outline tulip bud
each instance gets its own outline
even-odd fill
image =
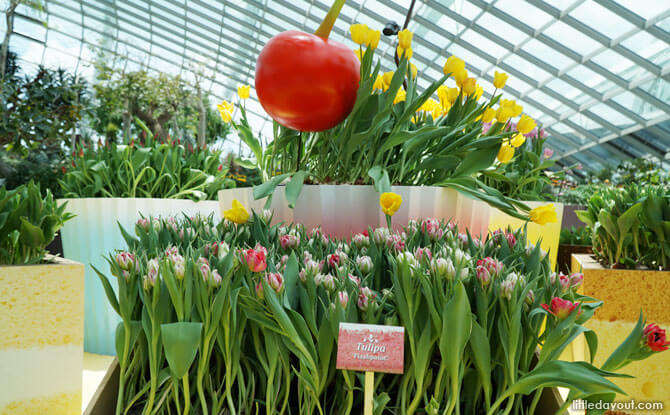
[[[338,253],[334,253],[327,256],[327,262],[330,268],[332,269],[336,269],[340,263],[341,261],[340,255]]]
[[[338,299],[343,309],[346,308],[349,298],[348,293],[344,291],[340,291],[339,293],[338,291]]]
[[[414,255],[416,259],[420,262],[424,260],[425,259],[429,263],[432,259],[432,253],[429,248],[417,248],[415,251]]]
[[[478,279],[481,283],[483,287],[487,287],[491,280],[491,276],[487,268],[483,265],[477,265],[476,270],[476,275]]]
[[[356,284],[359,287],[361,282],[359,278],[354,275],[350,273],[348,275],[349,280]]]
[[[580,287],[583,282],[584,276],[582,273],[572,273],[570,276],[570,281],[571,287],[574,291],[575,290]]]
[[[150,223],[148,219],[144,218],[140,218],[136,223],[136,235],[137,233],[138,228],[144,231],[144,232],[148,232]]]
[[[431,272],[437,276],[442,277],[447,277],[450,263],[451,262],[444,258],[434,258],[431,262]],[[454,264],[451,264],[452,269]]]
[[[334,291],[336,287],[335,285],[335,281],[334,277],[330,274],[316,274],[318,275],[314,278],[316,286],[322,285],[327,291],[332,292]]]
[[[282,274],[277,273],[267,273],[265,277],[266,281],[271,288],[277,293],[281,292],[283,288],[283,283],[284,283]]]
[[[535,296],[533,290],[529,290],[525,299],[525,302],[529,307],[530,305],[531,307],[535,300]]]
[[[135,258],[133,254],[128,252],[121,252],[116,255],[116,261],[121,269],[124,270],[129,271],[127,270],[132,270],[135,260]]]
[[[213,271],[212,269],[211,275],[213,284],[216,286],[220,285],[222,280],[222,277],[219,275],[218,270],[214,269]]]
[[[258,298],[263,299],[264,297],[263,286],[262,281],[259,281],[256,285],[255,290],[256,288],[256,294]]]
[[[374,265],[372,259],[368,256],[360,256],[356,259],[356,263],[359,269],[363,275],[366,275],[372,272]]]
[[[361,248],[369,246],[369,238],[366,236],[360,233],[356,234],[352,237],[352,242],[357,248],[361,249]]]
[[[358,301],[358,306],[361,311],[367,311],[371,300],[372,300],[377,296],[369,287],[363,287],[360,289]]]
[[[299,245],[300,241],[299,237],[289,234],[284,235],[280,236],[279,241],[282,248],[282,249],[287,250],[295,248]]]
[[[389,230],[386,228],[378,228],[374,230],[373,237],[374,242],[378,245],[381,245],[386,243],[388,238],[389,238],[390,234]]]
[[[404,263],[409,264],[410,268],[414,268],[418,266],[418,263],[416,259],[412,253],[405,251],[404,251],[397,254],[397,259],[399,263]]]

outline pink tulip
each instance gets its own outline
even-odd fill
[[[253,272],[260,272],[264,271],[267,267],[266,258],[266,251],[260,250],[248,249],[245,254],[245,260],[250,271]]]
[[[541,305],[546,311],[555,316],[560,320],[567,318],[574,310],[579,308],[580,303],[562,299],[559,297],[554,297],[551,301],[551,306],[544,304]]]
[[[342,307],[342,308],[346,308],[349,298],[348,293],[344,291],[340,291],[339,293],[338,291],[338,299]]]

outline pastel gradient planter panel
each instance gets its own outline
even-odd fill
[[[549,253],[552,265],[556,266],[560,236],[561,225],[563,214],[563,205],[559,203],[554,203],[557,216],[557,222],[541,225],[528,221],[528,222],[510,216],[495,208],[490,208],[490,219],[488,229],[492,231],[509,227],[513,229],[522,229],[527,222],[527,236],[529,242],[536,244],[539,240],[542,250]],[[548,204],[548,202],[525,202],[531,209]]]
[[[87,352],[111,355],[115,354],[114,343],[115,331],[120,318],[109,304],[102,285],[92,266],[103,272],[109,272],[109,266],[105,258],[116,249],[123,249],[127,247],[116,221],[130,233],[134,235],[134,226],[139,217],[177,215],[184,213],[190,216],[199,213],[205,215],[213,214],[219,219],[219,206],[217,201],[194,202],[190,200],[173,199],[107,198],[84,198],[82,199],[62,199],[67,202],[67,210],[77,216],[65,224],[61,231],[64,257],[85,264],[85,328],[84,347]],[[112,284],[116,291],[116,284]]]
[[[54,263],[48,264],[17,266],[0,266],[0,327],[2,331],[0,338],[0,415],[27,415],[32,414],[67,415],[81,414],[84,322],[84,265],[61,258],[51,257]]]
[[[348,237],[353,234],[362,232],[369,227],[386,226],[386,220],[379,204],[379,193],[371,186],[345,185],[305,185],[296,203],[295,209],[290,209],[285,198],[283,187],[278,187],[273,196],[271,207],[274,214],[272,223],[287,222],[302,223],[308,230],[317,226],[321,226],[325,234],[340,237]],[[468,228],[473,235],[478,235],[487,231],[489,207],[482,202],[467,198],[454,190],[440,187],[405,186],[394,186],[392,190],[401,195],[403,201],[400,208],[393,217],[394,228],[407,223],[409,219],[433,218],[456,221],[461,229]],[[261,212],[265,204],[265,200],[254,200],[252,189],[228,189],[218,192],[222,212],[230,208],[234,199],[238,200],[247,208]]]

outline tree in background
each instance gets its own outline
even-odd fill
[[[140,131],[134,120],[139,120],[149,128],[157,140],[162,141],[166,140],[168,135],[188,141],[192,139],[201,147],[208,143],[225,138],[229,130],[229,126],[222,122],[211,107],[208,96],[200,87],[204,77],[201,72],[195,72],[195,87],[190,85],[179,76],[163,74],[154,74],[144,70],[129,72],[118,71],[108,65],[109,60],[104,52],[100,52],[95,63],[96,75],[93,85],[96,101],[95,115],[92,124],[95,131],[112,141],[117,141],[120,133],[123,140],[127,141]]]

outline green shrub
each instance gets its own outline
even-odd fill
[[[578,217],[587,224],[591,232],[594,252],[598,258],[608,266],[629,268],[646,267],[653,269],[668,269],[670,265],[670,191],[661,186],[650,186],[630,185],[622,188],[602,188],[590,198],[585,211],[576,211]]]
[[[560,245],[567,245],[591,246],[592,242],[591,237],[591,232],[589,228],[583,227],[577,227],[573,226],[571,227],[562,229],[560,235]]]
[[[45,248],[54,238],[56,231],[68,220],[74,216],[65,212],[65,204],[58,206],[49,190],[46,191],[46,198],[41,196],[40,187],[32,182],[12,190],[8,190],[4,187],[0,187],[0,264],[32,264],[42,261],[46,253]]]
[[[190,145],[184,146],[172,140],[169,144],[151,142],[145,147],[138,145],[133,141],[128,145],[117,145],[113,143],[102,146],[100,142],[98,148],[82,147],[72,152],[72,158],[68,162],[68,168],[60,183],[65,198],[101,197],[156,198],[192,199],[193,200],[216,199],[217,191],[225,187],[233,187],[235,182],[226,178],[227,168],[222,164],[221,151],[203,149]]]

